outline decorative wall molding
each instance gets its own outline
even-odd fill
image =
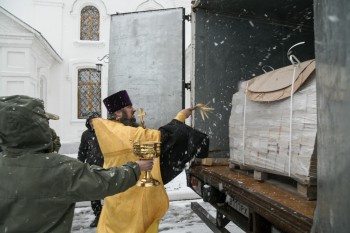
[[[78,123],[85,122],[85,119],[79,119],[77,118],[78,102],[77,96],[78,84],[78,73],[79,69],[87,68],[91,68],[95,69],[96,67],[96,63],[99,62],[95,59],[82,59],[76,58],[78,59],[73,59],[69,60],[68,74],[67,74],[66,78],[71,84],[71,97],[72,95],[71,104],[71,123]],[[101,77],[101,89],[105,84],[105,78]],[[104,76],[106,72],[102,72],[103,76]]]
[[[146,1],[137,6],[136,11],[145,11],[149,10],[164,9],[164,6],[157,2],[158,1],[152,0],[146,0]]]
[[[100,0],[93,0],[88,1],[82,0],[75,0],[71,7],[70,14],[74,17],[80,17],[80,13],[82,9],[86,6],[94,6],[99,10],[101,19],[105,20],[107,17],[107,8],[104,2]]]
[[[63,8],[64,4],[62,1],[53,1],[37,0],[33,0],[33,4],[36,5],[47,6],[54,7],[58,7]]]
[[[87,0],[89,1],[83,0],[75,0],[71,7],[70,14],[72,16],[73,20],[71,20],[73,25],[74,25],[74,35],[76,39],[73,43],[74,43],[75,46],[83,46],[87,45],[92,46],[102,47],[106,46],[106,44],[105,40],[107,40],[110,38],[107,38],[108,34],[106,31],[106,25],[110,24],[109,23],[108,20],[110,17],[107,13],[107,8],[104,2],[100,0]],[[99,41],[81,41],[80,38],[80,29],[81,23],[80,25],[81,10],[87,6],[93,6],[97,8],[99,12],[100,16],[100,36]]]
[[[106,46],[106,44],[104,40],[96,41],[80,40],[76,40],[75,42],[74,40],[74,45],[80,47],[86,46],[91,47],[95,47],[102,48]]]
[[[1,35],[5,35],[11,33],[28,33],[28,29],[27,31],[19,22],[18,24],[18,20],[10,14],[6,12],[1,12],[0,10],[0,20],[1,22],[0,27]],[[23,25],[23,22],[22,23]]]

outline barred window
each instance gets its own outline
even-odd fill
[[[91,112],[97,112],[101,114],[101,80],[100,73],[98,73],[96,69],[88,68],[83,69],[79,69],[78,74],[78,119],[86,119]]]
[[[100,16],[99,12],[97,8],[92,6],[87,6],[82,9],[81,14],[81,23],[80,36],[80,40],[87,40],[98,41],[99,39]]]

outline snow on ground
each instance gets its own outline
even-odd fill
[[[172,181],[165,186],[170,202],[169,209],[161,221],[159,228],[159,232],[164,233],[206,233],[212,232],[208,226],[191,210],[191,202],[197,202],[200,204],[214,217],[216,216],[216,210],[208,203],[203,202],[195,192],[187,186],[185,172],[183,172]],[[90,228],[89,226],[95,217],[91,209],[90,202],[81,202],[76,205],[72,229],[72,233],[96,233],[96,228]],[[229,223],[225,228],[232,233],[242,233],[245,232],[232,223]],[[76,155],[73,154],[68,156],[76,158]]]
[[[199,202],[206,210],[210,209],[209,213],[213,216],[215,216],[215,209],[211,205],[207,203],[203,203],[202,199],[193,199],[195,200],[171,201],[169,209],[163,218],[160,223],[159,230],[160,233],[208,233],[212,232],[208,226],[192,211],[191,206],[191,202]],[[75,212],[72,230],[73,233],[95,233],[97,228],[90,228],[89,225],[94,218],[93,214],[90,207],[76,207]],[[241,233],[245,232],[231,222],[225,228],[232,233]]]

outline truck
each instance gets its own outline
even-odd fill
[[[347,121],[350,110],[350,81],[345,72],[349,71],[347,15],[350,4],[344,0],[333,4],[322,0],[283,0],[279,1],[237,0],[197,0],[192,2],[191,15],[186,15],[184,9],[169,9],[160,11],[138,12],[112,16],[111,29],[108,93],[112,93],[119,89],[127,89],[144,108],[155,110],[149,113],[147,127],[156,128],[168,122],[185,103],[186,88],[190,89],[190,100],[192,104],[203,103],[215,109],[215,114],[204,121],[199,113],[195,113],[191,123],[193,127],[209,135],[210,141],[209,152],[207,158],[195,159],[186,171],[188,186],[216,209],[216,217],[210,216],[209,211],[196,202],[192,202],[192,208],[213,232],[228,232],[225,227],[229,222],[233,222],[246,232],[349,232],[350,224],[346,217],[350,203],[348,197],[350,187],[346,177],[350,161],[347,156],[350,149],[345,139],[350,129]],[[304,45],[293,48],[293,54],[301,61],[316,59],[317,95],[317,171],[317,178],[304,187],[295,180],[272,174],[268,174],[269,179],[263,178],[264,174],[230,162],[230,154],[229,121],[232,108],[232,97],[238,91],[241,83],[264,73],[264,67],[280,68],[290,65],[288,49],[302,41]],[[185,67],[184,27],[186,19],[191,25],[191,64]],[[191,69],[190,82],[186,82],[186,73]],[[137,95],[141,88],[147,96]]]

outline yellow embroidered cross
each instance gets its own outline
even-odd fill
[[[147,113],[143,111],[143,108],[139,108],[138,111],[137,117],[141,118],[140,119],[140,123],[143,128],[145,128],[144,121],[144,117],[146,114]]]

